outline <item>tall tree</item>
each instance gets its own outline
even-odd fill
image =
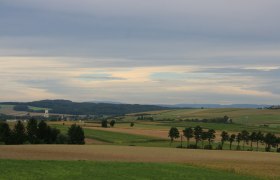
[[[179,138],[180,136],[179,130],[175,127],[171,127],[170,131],[169,129],[169,133],[168,137],[170,137],[170,146],[171,144],[174,140],[175,139]]]
[[[235,134],[231,134],[229,138],[230,146],[230,151],[232,148],[232,144],[235,140],[236,136]]]
[[[190,126],[189,128],[185,128],[185,130],[183,130],[183,133],[184,135],[187,139],[187,146],[189,146],[190,139],[193,137],[193,130]]]
[[[276,139],[277,139],[275,135],[271,133],[267,133],[264,137],[264,141],[266,145],[266,151],[270,152],[271,151],[271,147],[276,145]]]
[[[197,146],[199,141],[201,141],[201,138],[203,130],[200,126],[196,126],[194,129],[194,136],[196,143],[196,148]]]
[[[204,148],[204,141],[208,139],[208,132],[202,131],[201,138],[202,148]]]
[[[38,124],[36,119],[35,118],[31,118],[28,122],[27,125],[26,130],[27,128],[27,134],[29,142],[32,144],[38,143],[37,133],[38,129]]]
[[[9,144],[11,143],[10,138],[11,140],[11,130],[9,126],[6,122],[2,122],[4,123],[0,123],[0,142],[4,142],[5,144]]]
[[[12,131],[13,137],[13,143],[16,144],[23,144],[25,142],[26,138],[25,126],[24,125],[21,121],[17,121],[17,122],[14,127],[14,130]]]
[[[250,137],[249,139],[250,135],[249,137],[249,132],[247,130],[243,130],[241,133],[241,135],[243,143],[243,150],[245,150],[245,143],[248,144]]]
[[[238,144],[237,146],[237,150],[240,150],[240,143],[242,139],[242,137],[241,133],[238,133],[236,137],[236,140]]]
[[[45,121],[40,121],[38,125],[37,136],[41,142],[42,143],[48,143],[45,141],[48,141],[48,136],[49,130],[48,126]]]
[[[223,149],[224,142],[225,142],[229,140],[229,136],[227,132],[226,131],[222,131],[221,136],[221,149]]]
[[[257,141],[256,140],[257,133],[256,132],[252,132],[249,136],[250,144],[251,150],[253,150],[253,142]]]
[[[213,142],[216,136],[215,137],[215,133],[216,133],[214,129],[209,129],[207,133],[207,138],[209,147],[211,144],[211,142]]]
[[[262,132],[260,131],[258,131],[258,133],[256,135],[257,151],[259,150],[259,142],[262,142],[264,138],[264,136]]]

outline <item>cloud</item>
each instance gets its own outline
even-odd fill
[[[239,103],[258,102],[279,103],[279,71],[280,25],[277,20],[280,15],[278,8],[280,4],[279,0],[250,0],[244,1],[238,0],[230,2],[222,0],[205,1],[185,0],[177,0],[173,1],[161,0],[142,1],[138,0],[122,0],[118,1],[110,0],[83,0],[79,1],[71,0],[1,0],[0,5],[0,68],[1,82],[5,87],[0,90],[3,100],[17,99],[26,100],[53,98],[65,98],[79,101],[98,100],[113,100],[134,103],[182,103],[193,101],[204,103],[228,102]]]

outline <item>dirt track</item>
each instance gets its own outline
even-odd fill
[[[122,146],[100,145],[86,145],[82,146],[62,145],[24,145],[20,146],[0,146],[0,159],[20,159],[43,160],[83,160],[106,161],[117,161],[140,162],[165,162],[186,163],[214,168],[230,170],[238,173],[242,173],[256,175],[264,177],[280,177],[280,154],[274,153],[252,152],[222,151],[191,150],[166,148],[132,147]]]

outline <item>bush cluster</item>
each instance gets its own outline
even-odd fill
[[[11,129],[9,125],[5,122],[0,122],[0,142],[8,145],[25,144],[29,143],[32,144],[84,144],[84,134],[83,130],[80,126],[72,125],[69,129],[67,135],[61,134],[60,130],[49,126],[47,124],[45,121],[40,121],[38,122],[35,118],[31,118],[25,127],[22,121],[17,121],[13,129]]]

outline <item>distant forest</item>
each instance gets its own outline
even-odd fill
[[[42,110],[32,110],[27,107],[31,106],[50,109],[48,113],[66,114],[75,115],[122,115],[131,113],[135,113],[148,111],[161,110],[169,109],[171,108],[152,105],[127,104],[120,104],[100,103],[84,102],[80,103],[74,102],[67,100],[44,100],[40,101],[37,101],[24,103],[12,102],[0,103],[3,104],[15,105],[14,109],[18,111],[38,112],[42,112]]]

